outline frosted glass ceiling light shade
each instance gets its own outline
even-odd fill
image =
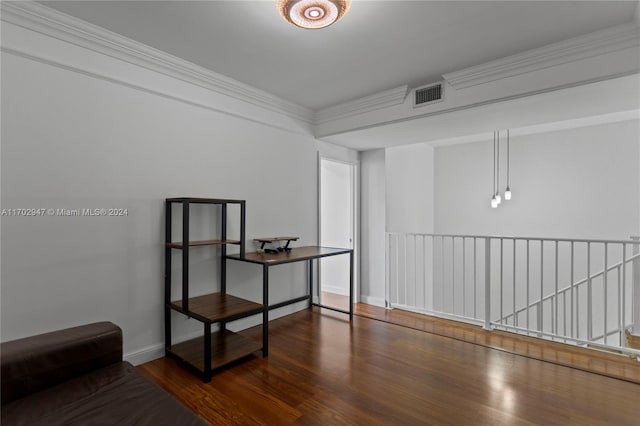
[[[312,29],[317,29],[326,27],[340,20],[350,7],[351,0],[276,0],[276,4],[280,13],[286,21],[301,28]]]

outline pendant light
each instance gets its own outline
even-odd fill
[[[496,199],[498,205],[500,205],[502,200],[501,196],[499,192],[500,183],[499,174],[500,168],[499,164],[500,156],[500,132],[499,130],[495,133],[497,133],[497,147],[496,174],[496,191],[495,195]]]
[[[507,184],[506,189],[504,195],[505,200],[511,200],[511,195],[512,197],[510,186],[510,138],[509,129],[507,129]]]
[[[494,130],[493,137],[493,176],[492,180],[493,188],[491,202],[491,208],[497,208],[498,204],[496,196],[496,133]]]

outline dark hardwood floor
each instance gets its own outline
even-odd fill
[[[211,424],[274,425],[386,424],[401,425],[431,424],[472,425],[494,424],[501,425],[534,424],[549,425],[585,424],[640,425],[640,385],[514,354],[492,348],[368,318],[355,316],[352,323],[342,314],[314,307],[270,322],[270,355],[263,359],[258,355],[215,374],[210,383],[205,383],[176,361],[162,358],[138,367]],[[241,332],[248,337],[259,339],[261,330],[257,327]]]
[[[379,307],[359,303],[354,306],[356,315],[362,316],[411,328],[507,352],[561,365],[625,380],[640,384],[640,362],[626,355],[618,354],[606,351],[576,346],[498,330],[487,331],[477,326],[455,321],[395,309],[389,310]]]

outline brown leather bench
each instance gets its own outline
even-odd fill
[[[99,322],[8,342],[0,343],[1,383],[1,425],[177,425],[206,425],[203,421],[163,389],[140,374],[132,364],[122,360],[122,330],[110,322]]]

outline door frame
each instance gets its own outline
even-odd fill
[[[358,160],[351,161],[341,159],[326,155],[318,152],[317,169],[318,229],[317,240],[319,245],[321,244],[322,208],[322,161],[329,161],[349,165],[351,170],[351,222],[352,238],[351,247],[354,251],[353,286],[353,302],[357,304],[360,300],[360,258],[359,254],[360,238],[360,228],[359,224],[360,210],[360,194],[359,169],[360,165]],[[318,301],[320,301],[321,275],[321,269],[320,262],[318,262],[316,282],[319,284],[316,287]]]

